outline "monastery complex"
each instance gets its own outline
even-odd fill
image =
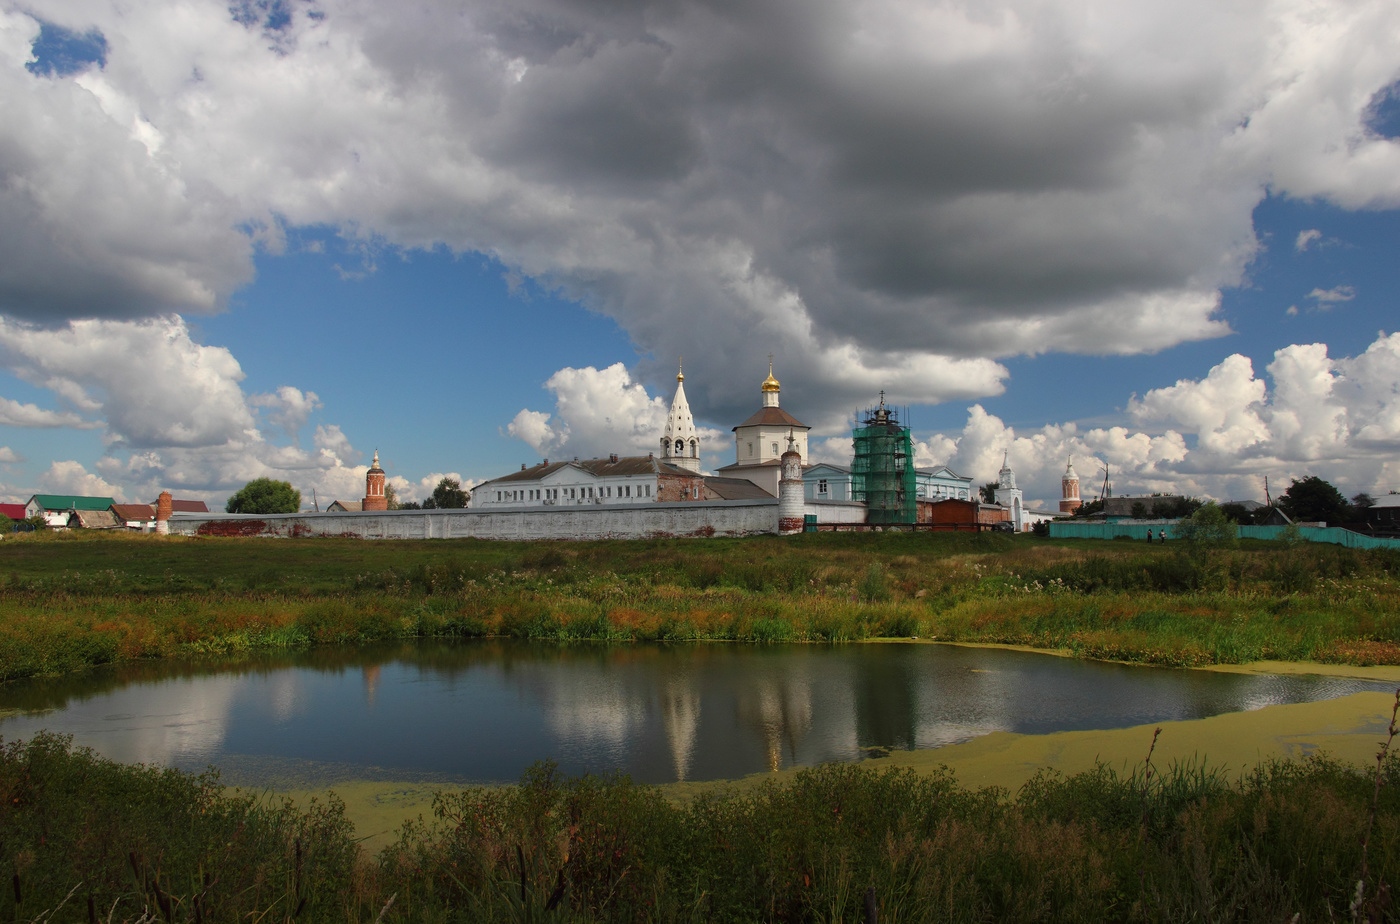
[[[853,465],[810,464],[808,450],[809,427],[780,406],[781,388],[770,359],[767,377],[760,383],[760,407],[733,430],[735,460],[708,476],[701,471],[702,444],[685,394],[683,368],[678,372],[675,392],[655,451],[643,456],[612,456],[596,459],[545,460],[475,486],[466,510],[389,510],[378,451],[366,476],[366,494],[358,504],[336,502],[328,512],[251,517],[228,514],[171,514],[170,532],[212,535],[310,535],[394,538],[566,539],[736,535],[869,528],[1022,531],[1051,514],[1026,510],[1012,470],[1005,462],[998,476],[994,503],[984,503],[970,479],[947,468],[915,469],[909,433],[883,399],[855,432]],[[1078,501],[1078,481],[1071,464],[1066,472],[1061,510]]]

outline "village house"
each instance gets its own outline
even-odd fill
[[[123,527],[134,531],[147,532],[155,530],[156,514],[154,505],[144,504],[113,504],[109,509],[119,525]]]
[[[69,512],[66,526],[70,529],[122,529],[125,525],[119,522],[110,508],[103,510],[94,510],[74,509]]]
[[[42,516],[46,525],[52,528],[67,528],[69,524],[69,516],[74,510],[93,511],[107,511],[115,501],[110,497],[93,497],[64,495],[34,494],[24,506],[25,519]]]

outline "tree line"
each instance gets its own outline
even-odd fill
[[[288,482],[266,478],[251,480],[228,499],[225,509],[229,514],[259,515],[300,512],[303,494]],[[389,509],[461,509],[467,506],[471,494],[455,478],[442,477],[429,497],[420,502],[399,502],[391,484],[385,483],[385,494]]]
[[[1240,503],[1225,503],[1218,506],[1225,519],[1238,525],[1264,524],[1273,508],[1280,510],[1294,522],[1325,522],[1331,525],[1360,521],[1366,518],[1366,509],[1374,505],[1374,500],[1370,494],[1363,492],[1356,494],[1349,500],[1332,484],[1318,476],[1310,475],[1300,479],[1292,479],[1288,489],[1274,501],[1274,507],[1258,507],[1252,511]],[[1161,497],[1134,502],[1129,513],[1134,518],[1182,519],[1193,516],[1207,502],[1191,497]],[[1105,504],[1102,498],[1083,504],[1074,516],[1083,518],[1103,513]]]

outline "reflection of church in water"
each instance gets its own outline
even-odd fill
[[[611,659],[581,659],[569,670],[537,674],[517,664],[516,682],[539,703],[566,749],[611,753],[630,752],[640,775],[656,781],[727,778],[747,774],[761,767],[772,771],[831,760],[854,760],[871,747],[908,749],[918,745],[921,679],[918,658],[881,656],[885,652],[833,662],[796,653],[757,654],[747,650],[678,657],[646,648],[630,651],[620,663]]]

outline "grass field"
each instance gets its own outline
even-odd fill
[[[784,538],[525,543],[475,541],[389,542],[342,540],[201,539],[70,532],[9,539],[0,544],[0,679],[10,680],[120,660],[229,653],[397,638],[488,635],[565,641],[842,641],[911,636],[957,641],[1013,643],[1068,650],[1080,656],[1187,666],[1266,659],[1400,664],[1400,554],[1316,545],[1255,542],[1224,548],[953,534],[821,534]]]

